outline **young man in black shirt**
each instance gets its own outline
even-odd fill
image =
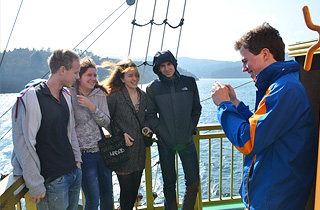
[[[55,50],[49,58],[48,63],[50,68],[51,74],[47,81],[32,81],[20,94],[14,107],[12,112],[13,138],[14,149],[12,157],[13,175],[22,175],[30,192],[30,201],[37,204],[37,209],[77,209],[81,184],[81,155],[74,127],[74,120],[71,101],[71,96],[64,87],[71,87],[77,78],[79,78],[80,62],[79,56],[74,52],[70,50]]]

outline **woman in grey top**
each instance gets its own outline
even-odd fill
[[[113,209],[112,178],[112,171],[105,167],[104,162],[99,152],[98,143],[101,137],[99,126],[107,128],[110,122],[108,105],[106,99],[106,91],[102,86],[98,84],[97,75],[97,68],[92,58],[86,57],[81,60],[80,72],[79,74],[80,78],[76,82],[74,86],[71,90],[75,120],[75,128],[82,156],[82,188],[84,192],[86,201],[85,210],[97,210],[100,202],[100,210],[108,210]]]
[[[151,131],[145,121],[145,112],[147,101],[145,92],[138,88],[139,74],[136,64],[132,60],[122,61],[117,64],[107,64],[114,66],[114,70],[109,78],[102,82],[102,85],[107,89],[108,93],[107,100],[112,120],[111,124],[114,132],[118,132],[123,131],[127,147],[127,151],[129,156],[129,160],[121,166],[116,172],[120,186],[120,206],[121,210],[132,210],[135,202],[140,184],[142,173],[145,166],[146,151],[146,147],[143,139],[143,135],[148,135]]]

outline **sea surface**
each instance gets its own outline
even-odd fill
[[[212,100],[210,94],[210,90],[213,82],[218,81],[223,83],[230,84],[234,87],[238,98],[253,109],[255,101],[255,88],[254,84],[250,78],[246,79],[238,79],[230,78],[222,79],[201,79],[197,82],[202,108],[202,113],[198,124],[213,124],[218,123],[216,113],[217,109]],[[13,147],[12,143],[11,122],[11,108],[16,100],[17,93],[13,93],[9,94],[0,94],[0,149],[0,174],[9,174],[12,170],[10,160]],[[200,146],[200,173],[202,193],[202,198],[207,200],[210,191],[210,197],[215,198],[219,196],[219,171],[220,141],[212,139],[211,142],[211,150],[214,151],[211,156],[211,179],[212,183],[208,187],[208,181],[209,177],[208,172],[208,152],[209,146],[208,141],[201,141]],[[222,143],[223,147],[222,154],[223,165],[222,166],[222,196],[230,196],[230,170],[231,154],[230,156],[231,145],[227,139],[224,139]],[[163,203],[163,199],[161,170],[159,164],[156,164],[159,159],[156,144],[151,147],[153,181],[153,191],[158,193],[158,197],[155,201],[156,205]],[[235,150],[234,160],[235,168],[233,172],[234,180],[233,195],[238,195],[238,190],[240,185],[241,179],[242,156],[239,152]],[[179,190],[179,200],[182,202],[185,188],[184,183],[184,176],[180,161],[179,162],[178,170]],[[117,201],[119,197],[119,185],[115,173],[113,177],[115,202],[117,207]],[[140,189],[140,193],[145,194],[145,184],[144,173],[143,175]],[[145,204],[145,198],[143,198],[140,204]],[[146,85],[142,85],[142,89],[145,89]]]

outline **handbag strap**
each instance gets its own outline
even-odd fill
[[[97,126],[99,127],[100,135],[101,133],[101,138],[104,138],[105,136],[104,132],[103,131],[101,126]]]
[[[115,129],[113,125],[112,126],[113,122],[115,122],[108,114],[107,117],[108,117],[110,121],[109,125],[111,130],[111,133],[109,134],[114,135],[115,133]],[[103,131],[101,126],[98,125],[101,135],[104,135]]]

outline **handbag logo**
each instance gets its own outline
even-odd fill
[[[110,153],[110,156],[113,156],[111,157],[116,156],[120,154],[125,152],[126,151],[122,148],[117,149],[119,150],[115,150],[108,153]]]

